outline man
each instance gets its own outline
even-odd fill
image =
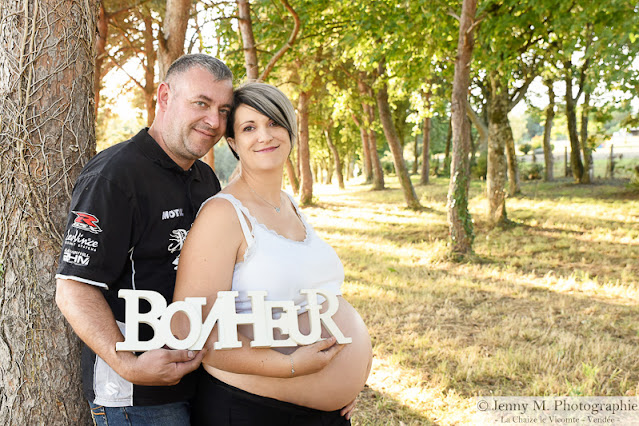
[[[116,342],[123,341],[124,301],[116,296],[119,289],[153,290],[161,293],[170,304],[172,299],[177,266],[182,245],[201,203],[220,190],[220,184],[210,167],[199,160],[224,136],[227,117],[232,101],[232,73],[222,62],[206,54],[185,55],[172,64],[157,91],[157,114],[152,126],[141,131],[131,139],[101,152],[88,162],[74,188],[69,217],[58,271],[56,301],[62,312],[84,343],[82,361],[84,394],[89,401],[96,424],[184,425],[190,423],[188,402],[194,391],[192,371],[199,366],[204,353],[158,349],[138,355],[130,352],[115,352]],[[140,329],[140,340],[151,339],[153,331],[149,327]]]

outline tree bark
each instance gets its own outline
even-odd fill
[[[419,134],[415,134],[414,147],[414,160],[412,166],[411,174],[417,174],[419,163],[419,156],[420,158],[419,151]]]
[[[506,167],[505,147],[509,134],[510,127],[502,124],[508,121],[508,103],[509,101],[507,96],[493,96],[488,106],[489,136],[488,141],[487,170],[488,223],[492,226],[499,225],[507,222],[507,218],[505,201],[506,197],[505,189],[507,168]],[[505,90],[502,86],[498,76],[491,78],[492,94]]]
[[[238,24],[242,40],[245,61],[246,77],[247,81],[256,81],[259,77],[259,66],[257,57],[257,53],[254,35],[252,27],[252,23],[249,0],[236,0],[238,7]]]
[[[469,155],[470,151],[470,123],[466,116],[466,107],[468,100],[468,88],[470,77],[470,66],[474,44],[472,28],[476,11],[477,0],[463,0],[458,43],[458,51],[455,66],[451,107],[452,146],[453,152],[450,170],[451,175],[447,199],[447,213],[451,243],[451,253],[458,255],[472,254],[472,245],[474,237],[472,219],[468,210],[468,198],[470,179]]]
[[[582,183],[591,183],[594,177],[593,161],[592,156],[592,149],[588,141],[588,116],[590,108],[590,92],[586,91],[584,95],[584,101],[582,105],[580,139],[584,163],[584,175],[582,179]]]
[[[581,149],[577,131],[576,108],[576,101],[578,100],[573,98],[572,90],[573,90],[572,74],[567,71],[571,69],[571,63],[565,63],[566,73],[565,81],[566,85],[566,96],[565,94],[567,123],[571,149],[570,160],[573,177],[576,183],[583,183],[584,169],[580,153]]]
[[[333,157],[335,173],[338,181],[338,185],[340,189],[345,189],[343,174],[342,169],[342,165],[337,148],[333,142],[330,133],[332,129],[333,125],[332,119],[328,127],[324,131],[328,146],[331,151]]]
[[[368,116],[368,132],[369,150],[373,172],[373,190],[381,190],[385,189],[385,186],[383,170],[377,149],[377,136],[372,124],[375,120],[375,109],[370,105],[365,104],[365,108]]]
[[[313,178],[310,165],[309,134],[309,112],[310,92],[301,91],[299,95],[298,110],[300,122],[299,131],[298,153],[300,164],[301,179],[300,192],[300,205],[308,205],[312,203],[313,193]]]
[[[155,85],[155,65],[157,61],[157,54],[154,47],[154,40],[152,24],[152,18],[149,11],[142,12],[145,26],[144,33],[144,49],[146,57],[146,62],[144,67],[145,71],[144,95],[145,99],[145,104],[147,115],[147,126],[150,127],[154,120],[155,116],[155,110],[156,106],[155,95],[156,90]],[[214,169],[214,163],[212,167]]]
[[[159,46],[158,52],[159,66],[159,76],[161,82],[163,80],[170,65],[184,53],[185,41],[185,36],[191,9],[192,0],[166,0],[166,10],[162,30],[158,36]]]
[[[0,241],[0,351],[0,424],[23,425],[41,424],[60,425],[88,424],[90,416],[89,408],[81,393],[80,343],[55,304],[55,274],[72,187],[82,168],[95,152],[94,115],[94,72],[98,2],[73,0],[41,1],[30,0],[22,2],[4,2],[0,8],[0,147]]]
[[[544,133],[543,144],[545,168],[544,179],[546,181],[554,181],[554,160],[551,143],[551,133],[555,112],[554,110],[555,106],[555,96],[553,88],[553,82],[549,80],[545,82],[549,92],[549,103],[546,109],[546,117],[544,128]]]
[[[100,2],[98,15],[96,41],[96,56],[94,78],[94,116],[97,117],[100,98],[100,93],[102,86],[102,74],[101,72],[104,61],[107,56],[106,49],[106,43],[108,35],[108,17],[102,2]]]
[[[404,161],[402,147],[393,122],[390,107],[388,101],[387,84],[383,83],[378,91],[376,95],[379,113],[382,124],[387,141],[393,155],[394,164],[397,175],[404,194],[405,201],[408,208],[413,209],[419,209],[421,206],[418,200]],[[384,65],[382,60],[379,66],[379,75],[384,75]]]
[[[293,193],[297,195],[299,192],[299,181],[297,176],[295,172],[295,167],[292,162],[289,155],[286,161],[286,168],[288,177],[291,184],[292,189]]]
[[[420,185],[425,185],[429,184],[430,166],[430,137],[432,118],[429,116],[424,119],[422,138],[422,164],[420,180]]]
[[[373,180],[372,165],[368,139],[369,135],[363,124],[362,125],[353,113],[352,118],[358,127],[360,131],[360,135],[362,143],[362,158],[363,170],[365,179],[365,183],[370,184]]]
[[[509,191],[509,195],[512,196],[521,193],[519,171],[512,131],[509,120],[506,114],[506,119],[500,124],[504,126],[504,134],[506,138],[505,142],[506,144],[507,162]],[[504,96],[508,96],[507,91]]]

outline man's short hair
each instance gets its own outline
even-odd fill
[[[205,54],[197,53],[195,54],[188,54],[180,57],[172,63],[167,72],[164,80],[167,82],[174,76],[185,72],[196,66],[203,68],[212,74],[217,81],[233,80],[233,75],[229,68],[220,60],[212,56]]]

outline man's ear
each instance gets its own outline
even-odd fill
[[[162,110],[167,110],[168,101],[170,96],[170,88],[167,82],[163,82],[159,84],[157,91],[157,103],[158,107]]]

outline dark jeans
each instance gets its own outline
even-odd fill
[[[190,405],[186,402],[182,402],[153,406],[106,407],[89,402],[94,423],[97,426],[188,426],[190,421]]]
[[[199,382],[195,402],[192,407],[192,425],[197,426],[327,426],[336,426],[351,425],[350,421],[340,415],[340,410],[330,412],[317,410],[253,394],[229,385],[202,371]]]

